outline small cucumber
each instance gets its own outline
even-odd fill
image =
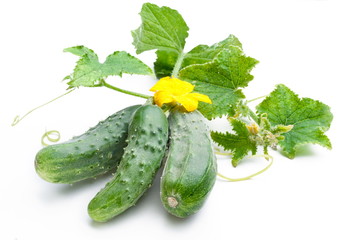
[[[212,144],[209,131],[204,118],[200,112],[196,111],[188,113],[180,112],[180,110],[173,110],[168,119],[170,132],[169,147],[164,168],[161,179],[161,200],[166,210],[170,213],[178,217],[183,218],[195,213],[200,209],[207,198],[215,183],[217,173],[216,164],[216,158],[213,151]]]
[[[129,127],[128,136],[127,140],[128,144],[117,170],[112,179],[106,185],[91,201],[88,206],[88,213],[93,220],[100,222],[105,222],[118,215],[134,205],[137,201],[152,184],[156,172],[160,166],[166,150],[168,135],[168,124],[166,116],[159,107],[152,105],[144,105],[136,111]]]
[[[90,129],[85,133],[70,140],[59,144],[50,145],[40,150],[37,154],[35,160],[35,169],[39,176],[45,180],[54,183],[72,183],[89,178],[92,178],[105,173],[115,168],[123,155],[123,148],[127,145],[126,141],[129,123],[134,113],[141,105],[134,105],[121,110],[110,116],[105,120],[100,122],[94,127]]]

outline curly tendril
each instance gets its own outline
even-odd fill
[[[217,172],[217,176],[223,179],[233,182],[238,181],[242,181],[250,179],[263,173],[270,168],[273,163],[273,157],[267,154],[262,154],[264,155],[256,155],[248,156],[248,158],[261,157],[262,157],[269,161],[269,163],[266,167],[259,171],[253,174],[249,175],[245,177],[239,178],[232,178],[222,175],[224,174],[218,173]],[[225,156],[230,156],[233,154],[229,152],[224,152],[219,149],[218,147],[214,147],[214,153],[218,155]]]
[[[36,110],[55,101],[60,98],[74,91],[76,89],[74,88],[61,95],[43,104],[36,107],[29,111],[21,117],[19,115],[15,116],[15,117],[11,125],[12,126],[18,125],[17,124],[31,113]]]
[[[245,177],[239,178],[233,178],[227,177],[220,173],[217,173],[218,176],[223,179],[233,182],[238,181],[242,181],[250,179],[263,173],[270,168],[273,163],[273,157],[269,155],[255,155],[251,157],[256,157],[260,156],[261,157],[269,158],[269,163],[266,167],[259,171],[253,174],[249,175]]]
[[[41,144],[44,146],[48,146],[49,144],[45,142],[45,140],[46,138],[49,142],[54,143],[58,142],[60,140],[61,136],[59,131],[55,130],[49,130],[51,131],[47,131],[42,135],[41,140]]]

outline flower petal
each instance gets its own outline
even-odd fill
[[[168,85],[170,85],[171,78],[169,77],[166,77],[162,78],[157,82],[156,81],[155,85],[149,90],[153,92],[160,91],[168,91],[169,89]]]
[[[160,107],[165,103],[169,103],[174,101],[172,94],[168,92],[164,91],[159,91],[154,94],[154,102]]]
[[[194,84],[193,86],[191,83],[177,79],[178,78],[172,78],[171,81],[171,89],[170,91],[174,94],[172,95],[178,96],[186,94],[192,92],[194,88]]]
[[[212,102],[210,98],[206,95],[198,93],[192,93],[188,94],[189,96],[194,98],[199,101],[205,102],[211,104],[212,104]]]
[[[189,112],[191,112],[197,109],[198,105],[198,100],[197,100],[194,98],[189,96],[189,94],[188,94],[184,96],[175,96],[174,99],[179,103]]]
[[[192,92],[194,88],[194,85],[176,78],[166,77],[162,78],[149,90],[154,92],[159,91],[166,91],[171,93],[174,95],[178,96],[186,94]]]

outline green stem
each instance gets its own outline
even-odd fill
[[[70,93],[76,89],[74,88],[65,93],[45,103],[37,107],[36,107],[29,111],[21,117],[20,116],[16,116],[13,121],[11,125],[12,126],[18,125],[17,124],[31,113],[36,110],[54,101],[55,101],[60,98]]]
[[[266,157],[264,158],[268,158],[271,159],[270,163],[263,169],[255,173],[245,177],[239,178],[230,178],[223,175],[219,173],[217,173],[218,176],[226,180],[234,182],[236,181],[240,181],[247,180],[256,176],[264,172],[270,168],[273,162],[273,157],[272,157],[268,155],[263,155]]]
[[[248,107],[246,108],[248,108],[248,112],[251,118],[258,124],[259,124],[259,119],[257,115]]]
[[[119,88],[111,85],[104,81],[103,80],[102,86],[104,86],[110,89],[126,94],[142,98],[147,99],[151,98],[153,96],[146,95],[139,93],[134,92]]]
[[[178,77],[178,74],[180,70],[181,66],[185,56],[185,53],[183,52],[181,52],[178,57],[175,65],[172,72],[172,76],[176,78]]]
[[[216,155],[227,156],[231,156],[234,155],[230,152],[223,152],[215,150],[214,152]]]
[[[266,97],[269,95],[266,95],[262,96],[249,100],[245,101],[248,103],[261,99]]]

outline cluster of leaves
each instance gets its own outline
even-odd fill
[[[211,45],[198,45],[186,53],[184,50],[189,28],[182,17],[177,11],[167,7],[162,7],[149,3],[145,3],[140,13],[142,21],[141,26],[132,32],[133,42],[137,54],[155,49],[157,58],[154,64],[154,72],[145,64],[138,59],[123,51],[118,51],[108,56],[104,63],[100,63],[96,54],[91,50],[83,46],[72,47],[64,50],[81,57],[72,74],[66,77],[70,88],[83,86],[90,87],[105,86],[105,80],[109,75],[135,74],[150,75],[154,74],[157,78],[172,76],[191,83],[195,86],[194,91],[207,95],[212,100],[212,104],[200,103],[198,110],[209,120],[227,115],[230,124],[233,128],[233,132],[220,133],[216,132],[211,133],[212,139],[226,150],[233,152],[232,165],[236,166],[248,153],[256,154],[258,146],[262,146],[266,155],[269,147],[275,149],[279,145],[289,158],[293,158],[299,145],[311,143],[331,148],[331,143],[324,133],[330,126],[332,119],[332,115],[328,106],[318,101],[307,98],[300,99],[296,94],[284,85],[278,85],[256,108],[256,114],[247,107],[243,90],[253,78],[250,72],[258,62],[257,60],[245,55],[241,43],[234,35],[230,35],[224,40]],[[248,118],[253,122],[247,123]]]

